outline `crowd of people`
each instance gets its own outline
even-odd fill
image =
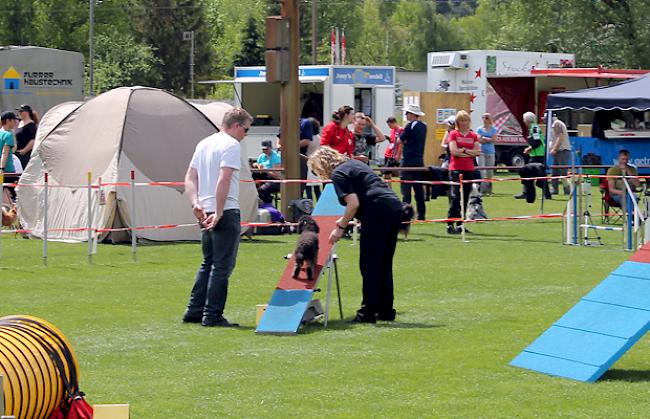
[[[386,135],[370,116],[354,110],[351,106],[343,106],[333,112],[330,122],[324,126],[321,133],[319,120],[312,118],[300,119],[301,178],[312,180],[302,187],[308,200],[319,196],[320,188],[318,181],[306,168],[306,160],[321,146],[326,146],[352,159],[368,164],[378,160],[375,146],[385,141],[384,167],[397,169],[384,171],[384,179],[391,180],[394,174],[399,174],[401,180],[400,189],[402,201],[409,204],[414,201],[418,221],[426,219],[426,201],[430,194],[421,181],[429,179],[423,174],[424,156],[428,127],[421,118],[425,115],[417,104],[410,104],[403,107],[406,122],[402,127],[393,116],[385,121],[390,130]],[[482,195],[489,196],[493,194],[493,181],[496,164],[496,143],[498,131],[490,113],[482,114],[482,124],[475,128],[471,128],[471,119],[467,111],[461,111],[445,120],[447,130],[441,144],[444,150],[442,166],[444,173],[440,179],[458,182],[461,176],[465,180],[486,179],[475,187],[470,184],[449,187],[449,205],[448,218],[462,218],[473,190]],[[526,134],[528,145],[523,152],[529,156],[529,165],[524,169],[524,173],[545,173],[546,139],[535,114],[527,111],[522,119],[528,130]],[[551,144],[548,151],[555,165],[566,167],[553,168],[553,176],[567,175],[571,151],[566,125],[555,116],[551,129]],[[256,174],[257,179],[279,179],[279,172],[271,170],[281,167],[281,134],[278,134],[277,151],[272,149],[270,140],[264,141],[261,154],[253,166],[267,171]],[[280,188],[278,183],[270,182],[259,185],[260,198],[266,205],[272,202]],[[538,183],[547,199],[558,193],[559,180],[555,179],[548,184],[544,181]],[[450,222],[447,227],[448,234],[461,234],[461,222]],[[523,181],[523,191],[514,198],[530,200],[530,190]],[[568,181],[564,178],[562,182],[565,195],[570,193]],[[419,170],[404,170],[409,167]]]

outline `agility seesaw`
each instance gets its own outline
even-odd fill
[[[644,335],[650,330],[650,244],[646,244],[621,265],[514,359],[511,365],[553,375],[585,382],[595,382],[626,352]]]
[[[330,279],[328,285],[328,300],[331,288],[331,269],[335,263],[334,248],[329,242],[329,235],[336,226],[336,222],[344,213],[345,208],[339,203],[333,185],[327,184],[317,202],[312,214],[319,227],[319,250],[317,263],[313,273],[313,281],[308,279],[304,270],[300,271],[298,278],[292,278],[295,265],[295,258],[291,257],[277,286],[273,293],[265,311],[260,320],[256,333],[265,334],[297,334],[302,319],[315,291],[319,279],[326,268],[330,268]],[[328,316],[329,302],[326,307],[326,321]]]

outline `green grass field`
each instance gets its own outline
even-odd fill
[[[100,245],[92,266],[86,263],[86,245],[51,243],[49,265],[43,268],[40,255],[41,242],[3,236],[0,264],[0,315],[31,314],[51,321],[70,339],[80,364],[82,388],[91,403],[130,403],[133,418],[308,417],[374,418],[467,417],[647,417],[650,410],[650,343],[646,336],[596,384],[584,384],[509,367],[509,361],[630,255],[621,250],[620,233],[602,233],[606,246],[585,248],[562,245],[560,220],[491,223],[472,226],[468,244],[445,234],[443,224],[414,225],[408,241],[399,241],[395,262],[397,322],[355,326],[339,320],[335,305],[328,330],[319,325],[310,326],[297,336],[255,336],[255,304],[266,303],[286,263],[282,256],[292,251],[296,236],[268,236],[242,242],[237,266],[232,277],[226,316],[244,326],[236,330],[210,329],[180,321],[200,258],[198,244],[147,245],[139,247],[139,263],[130,262],[130,246]],[[358,249],[349,239],[338,246],[344,310],[349,319],[359,305],[361,281],[357,266]],[[519,189],[518,184],[495,184],[496,196],[485,198],[485,207],[490,217],[539,213],[539,208],[511,198]],[[443,218],[446,213],[446,200],[429,201],[428,218]],[[562,196],[546,205],[549,212],[560,212],[564,203]]]

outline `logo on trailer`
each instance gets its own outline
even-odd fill
[[[14,67],[9,67],[9,69],[4,73],[2,77],[4,81],[4,90],[16,90],[20,89],[21,79],[21,74],[16,71]]]

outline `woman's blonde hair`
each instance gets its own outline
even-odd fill
[[[349,160],[349,157],[327,146],[322,146],[314,152],[309,158],[307,162],[309,169],[313,171],[315,175],[325,180],[330,179],[332,172],[341,164]]]
[[[468,112],[464,110],[459,110],[461,111],[458,111],[455,118],[456,124],[457,126],[458,124],[459,119],[461,120],[465,119],[469,121],[471,121],[471,118]]]

